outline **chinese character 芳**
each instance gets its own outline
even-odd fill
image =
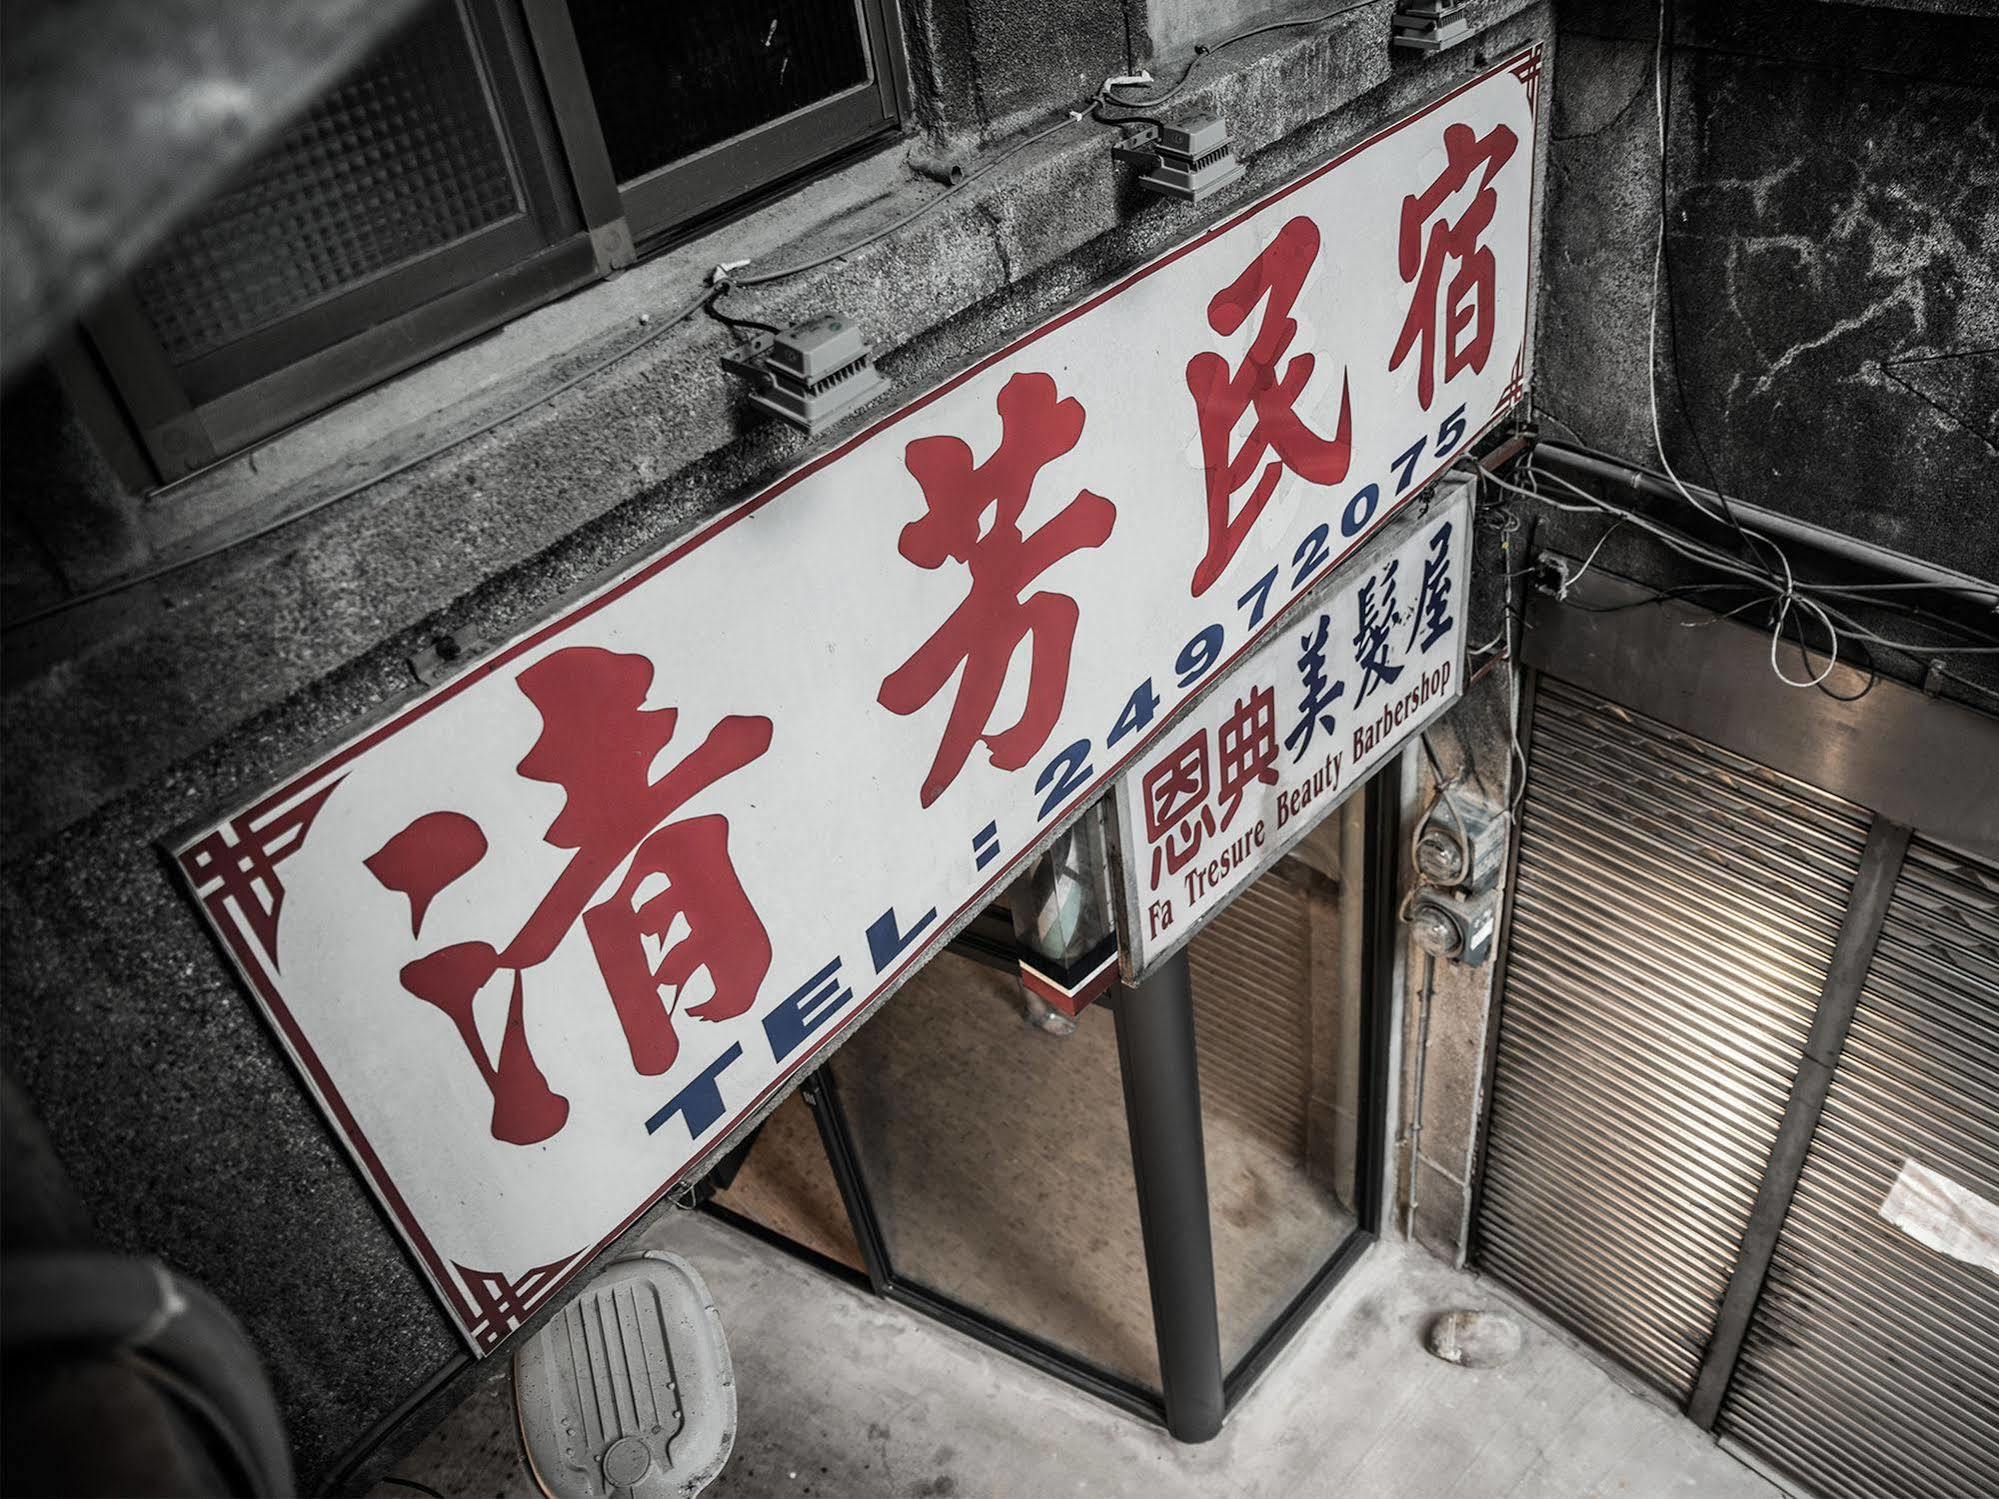
[[[898,550],[905,559],[928,570],[956,560],[970,575],[969,593],[933,635],[881,683],[877,701],[898,716],[917,713],[962,671],[938,751],[921,789],[921,805],[929,807],[958,776],[976,743],[985,742],[993,766],[1012,771],[1025,766],[1046,742],[1064,705],[1079,608],[1072,596],[1045,591],[1022,594],[1045,570],[1074,552],[1099,546],[1109,538],[1117,513],[1112,501],[1083,489],[1057,514],[1029,535],[1019,525],[1041,468],[1075,448],[1085,423],[1084,408],[1073,398],[1059,399],[1049,374],[1024,372],[1013,375],[996,397],[1003,435],[986,461],[974,464],[969,446],[956,436],[917,438],[906,448],[905,465],[922,489],[927,512],[901,529]],[[1032,641],[1024,708],[1013,726],[995,733],[989,722],[1021,644]],[[981,519],[989,509],[995,516],[982,535]]]
[[[1177,874],[1198,852],[1206,835],[1216,832],[1213,808],[1209,803],[1211,780],[1208,739],[1204,728],[1189,737],[1144,775],[1142,786],[1148,837],[1153,846],[1150,886],[1157,888],[1163,874]]]
[[[542,838],[571,856],[503,949],[475,939],[439,947],[401,969],[401,986],[451,1019],[493,1099],[491,1134],[512,1144],[535,1144],[558,1133],[568,1117],[569,1101],[551,1088],[532,1052],[525,1025],[525,973],[547,961],[580,920],[638,1072],[653,1077],[669,1070],[680,1050],[674,1017],[705,971],[707,998],[685,1005],[685,1014],[713,1022],[748,1012],[770,967],[772,949],[765,928],[735,873],[727,844],[728,820],[717,813],[672,821],[687,800],[761,756],[772,741],[769,718],[727,715],[674,766],[655,775],[652,767],[677,730],[677,709],[644,707],[654,673],[647,657],[570,646],[522,670],[516,683],[541,716],[541,734],[516,768],[522,777],[562,787],[566,799]],[[418,936],[432,899],[476,864],[486,851],[485,834],[463,814],[433,811],[412,821],[365,862],[380,884],[407,895]],[[497,1059],[491,1057],[473,1016],[474,998],[498,974],[511,974],[511,997]]]
[[[1404,618],[1397,608],[1396,581],[1399,559],[1390,558],[1378,576],[1369,576],[1357,588],[1358,624],[1353,640],[1355,662],[1361,671],[1361,678],[1353,705],[1357,708],[1376,687],[1393,685],[1402,673],[1403,666],[1390,660],[1390,630]]]
[[[1272,785],[1278,780],[1277,760],[1278,746],[1275,730],[1274,690],[1266,685],[1252,689],[1247,699],[1236,699],[1231,714],[1218,729],[1219,787],[1218,796],[1224,807],[1219,825],[1223,832],[1230,826],[1250,785],[1259,781]]]
[[[1441,524],[1428,543],[1429,554],[1424,560],[1418,600],[1413,612],[1414,620],[1409,639],[1409,648],[1419,653],[1427,651],[1450,631],[1454,623],[1450,610],[1451,581],[1449,568],[1452,527],[1448,520]]]
[[[1325,647],[1331,621],[1330,615],[1320,614],[1315,633],[1300,636],[1299,667],[1304,694],[1300,704],[1300,719],[1285,737],[1285,747],[1292,750],[1294,763],[1302,759],[1309,750],[1316,728],[1323,728],[1329,735],[1336,728],[1333,706],[1344,694],[1345,682],[1327,680],[1325,666]]]
[[[1295,409],[1315,369],[1315,356],[1308,352],[1286,358],[1299,326],[1290,313],[1319,250],[1320,233],[1312,218],[1292,218],[1238,278],[1209,301],[1209,325],[1224,337],[1236,333],[1262,302],[1262,319],[1238,370],[1213,350],[1198,353],[1187,363],[1186,380],[1196,408],[1206,482],[1207,548],[1193,575],[1192,594],[1200,596],[1222,575],[1272,496],[1286,467],[1319,486],[1340,483],[1347,475],[1351,454],[1351,406],[1344,374],[1335,434],[1330,440],[1315,432]],[[1255,421],[1239,449],[1229,450],[1238,422],[1253,408]],[[1254,480],[1254,487],[1239,507],[1234,497]]]
[[[1447,382],[1464,369],[1484,370],[1494,336],[1495,258],[1480,238],[1492,222],[1498,199],[1491,182],[1517,148],[1518,138],[1511,128],[1499,124],[1482,137],[1464,123],[1453,123],[1444,130],[1445,169],[1427,189],[1404,198],[1400,219],[1399,266],[1402,280],[1413,283],[1412,297],[1389,367],[1398,369],[1413,350],[1418,355],[1418,394],[1423,409],[1430,408],[1437,383],[1439,325],[1442,321],[1442,380]],[[1475,172],[1480,173],[1475,194],[1454,221],[1438,215],[1449,199],[1470,183]],[[1456,267],[1447,288],[1443,283],[1446,266]]]

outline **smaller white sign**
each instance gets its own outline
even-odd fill
[[[1999,1275],[1999,1206],[1920,1162],[1908,1158],[1879,1210],[1887,1221],[1918,1242],[1938,1252]]]
[[[1459,485],[1449,498],[1387,527],[1279,630],[1158,738],[1117,783],[1115,799],[1125,974],[1134,983],[1187,942],[1201,926],[1297,843],[1462,692],[1464,669],[1464,595],[1469,543],[1469,486]]]

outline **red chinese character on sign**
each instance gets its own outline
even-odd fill
[[[1117,512],[1110,500],[1081,489],[1062,511],[1028,536],[1019,524],[1040,469],[1077,446],[1086,416],[1075,398],[1058,399],[1054,380],[1045,373],[1017,373],[996,397],[1003,431],[998,448],[975,466],[969,446],[955,436],[924,437],[908,444],[904,463],[923,491],[927,512],[901,529],[898,550],[905,559],[928,570],[953,560],[967,567],[970,592],[928,641],[882,682],[877,701],[891,712],[909,716],[924,707],[963,669],[939,749],[921,791],[921,805],[932,805],[964,767],[975,743],[985,742],[993,766],[1010,771],[1024,767],[1048,740],[1065,701],[1078,606],[1070,596],[1040,590],[1023,599],[1022,593],[1044,570],[1074,552],[1099,546],[1109,537]],[[1015,725],[993,733],[989,721],[1020,645],[1032,639],[1025,705]],[[982,518],[991,509],[992,523],[981,531]]]
[[[727,848],[728,819],[717,814],[670,822],[682,803],[762,755],[771,742],[771,722],[764,717],[726,716],[678,763],[655,775],[654,766],[676,731],[677,709],[644,707],[654,669],[646,657],[572,646],[521,671],[517,684],[542,716],[543,730],[517,768],[522,777],[562,787],[566,800],[543,839],[572,855],[504,949],[476,940],[440,947],[401,969],[402,987],[449,1016],[493,1097],[492,1135],[509,1143],[532,1144],[552,1137],[566,1122],[569,1102],[550,1087],[528,1045],[524,1016],[524,973],[546,961],[581,921],[639,1073],[666,1073],[679,1052],[674,1016],[683,992],[704,969],[711,995],[685,1012],[712,1022],[740,1016],[752,1006],[771,962],[766,930],[736,876]],[[475,822],[459,813],[436,812],[417,818],[365,862],[379,882],[409,898],[417,933],[435,896],[484,857],[487,840]],[[498,974],[511,973],[511,996],[497,1061],[490,1057],[473,1017],[476,996]]]
[[[1224,805],[1220,829],[1226,831],[1240,807],[1243,797],[1254,782],[1275,784],[1278,777],[1273,688],[1266,686],[1253,689],[1246,700],[1236,699],[1231,715],[1218,729],[1219,797]]]
[[[1185,377],[1196,407],[1206,477],[1208,547],[1193,576],[1192,593],[1199,597],[1221,576],[1270,499],[1286,467],[1314,484],[1329,485],[1344,481],[1351,458],[1351,409],[1344,375],[1335,435],[1329,441],[1312,430],[1295,409],[1316,367],[1311,352],[1285,359],[1299,324],[1289,315],[1320,247],[1319,229],[1312,219],[1302,216],[1290,220],[1236,281],[1215,295],[1208,307],[1209,326],[1224,336],[1235,334],[1263,301],[1262,320],[1239,369],[1232,371],[1222,355],[1206,350],[1189,360]],[[1230,453],[1231,438],[1238,423],[1253,407],[1256,419],[1240,448]],[[1254,479],[1256,485],[1239,509],[1234,506],[1235,495]]]
[[[1149,842],[1153,844],[1151,887],[1158,888],[1163,873],[1176,875],[1198,852],[1206,835],[1216,832],[1213,809],[1207,804],[1212,784],[1206,730],[1200,730],[1174,749],[1143,777],[1142,786]]]
[[[1444,130],[1446,169],[1425,191],[1405,198],[1400,222],[1399,261],[1401,278],[1416,285],[1391,361],[1391,369],[1399,368],[1413,350],[1419,354],[1418,391],[1422,407],[1429,409],[1435,389],[1439,319],[1443,320],[1443,380],[1447,382],[1464,369],[1483,371],[1494,335],[1495,259],[1479,239],[1492,222],[1498,200],[1491,181],[1513,154],[1519,141],[1513,129],[1500,124],[1480,138],[1469,125],[1454,122]],[[1481,167],[1477,191],[1455,221],[1430,222],[1452,195],[1462,190]],[[1446,264],[1457,265],[1447,290],[1442,283]]]

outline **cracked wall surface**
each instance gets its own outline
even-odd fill
[[[406,1398],[446,1403],[503,1361],[458,1374],[459,1342],[160,854],[159,842],[214,804],[218,790],[268,784],[326,740],[351,732],[411,689],[410,656],[446,632],[505,639],[642,549],[653,549],[801,460],[808,441],[748,417],[714,359],[728,344],[720,327],[691,320],[552,402],[161,586],[105,602],[119,617],[32,672],[14,640],[4,728],[10,780],[0,912],[0,1041],[108,1244],[157,1254],[228,1301],[266,1354],[304,1478],[317,1482],[377,1421],[421,1431]],[[1201,206],[1145,201],[1098,126],[1064,132],[1000,164],[972,190],[881,243],[768,292],[756,311],[787,321],[836,303],[873,333],[884,371],[904,396],[920,390],[1463,79],[1482,65],[1480,45],[1429,59],[1387,49],[1384,0],[1328,25],[1261,36],[1204,64],[1178,101],[1225,113],[1248,162],[1242,182]],[[901,148],[741,220],[521,321],[510,335],[549,346],[518,378],[546,390],[582,359],[628,340],[631,318],[676,305],[719,249],[797,261],[802,220],[819,250],[890,222],[936,186],[900,169]],[[1102,71],[1124,64],[1126,27],[1103,6],[1074,7],[1075,41],[1026,18],[1003,46],[1021,67],[984,76],[983,119],[1005,119],[1033,58],[1103,46]],[[1528,0],[1480,0],[1481,45],[1497,54],[1549,33],[1548,7]],[[366,437],[408,453],[431,442],[428,408],[385,389]],[[911,67],[965,66],[964,39],[924,32],[911,5]],[[520,390],[503,384],[437,419],[474,426]],[[1070,100],[1068,75],[1035,105],[1044,121]],[[1204,14],[1210,36],[1243,23],[1223,4]],[[966,5],[935,0],[929,13],[979,20]]]
[[[1652,5],[1566,7],[1552,141],[1538,405],[1589,443],[1656,467],[1646,385],[1650,314],[1657,305],[1656,393],[1666,452],[1679,473],[1772,509],[1984,578],[1999,571],[1999,126],[1999,19],[1925,14],[1803,0],[1733,4],[1680,4],[1667,73],[1666,268],[1656,305],[1651,291],[1660,206],[1658,123],[1652,64],[1658,12]]]

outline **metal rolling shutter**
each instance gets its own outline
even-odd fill
[[[1879,1211],[1905,1161],[1913,1159],[1990,1201],[1999,1201],[1999,871],[1918,839],[1908,854],[1826,1103],[1783,1228],[1717,1428],[1825,1495],[1958,1496],[1999,1493],[1999,1276],[1932,1250],[1888,1223]]]
[[[1270,872],[1251,885],[1189,944],[1203,1105],[1236,1121],[1287,1158],[1301,1157],[1306,1149],[1306,1113],[1311,1081],[1310,922],[1307,893]]]
[[[1847,802],[1544,676],[1535,701],[1478,1227],[1477,1253],[1483,1268],[1681,1401],[1695,1381],[1799,1059],[1865,842],[1867,815]]]

